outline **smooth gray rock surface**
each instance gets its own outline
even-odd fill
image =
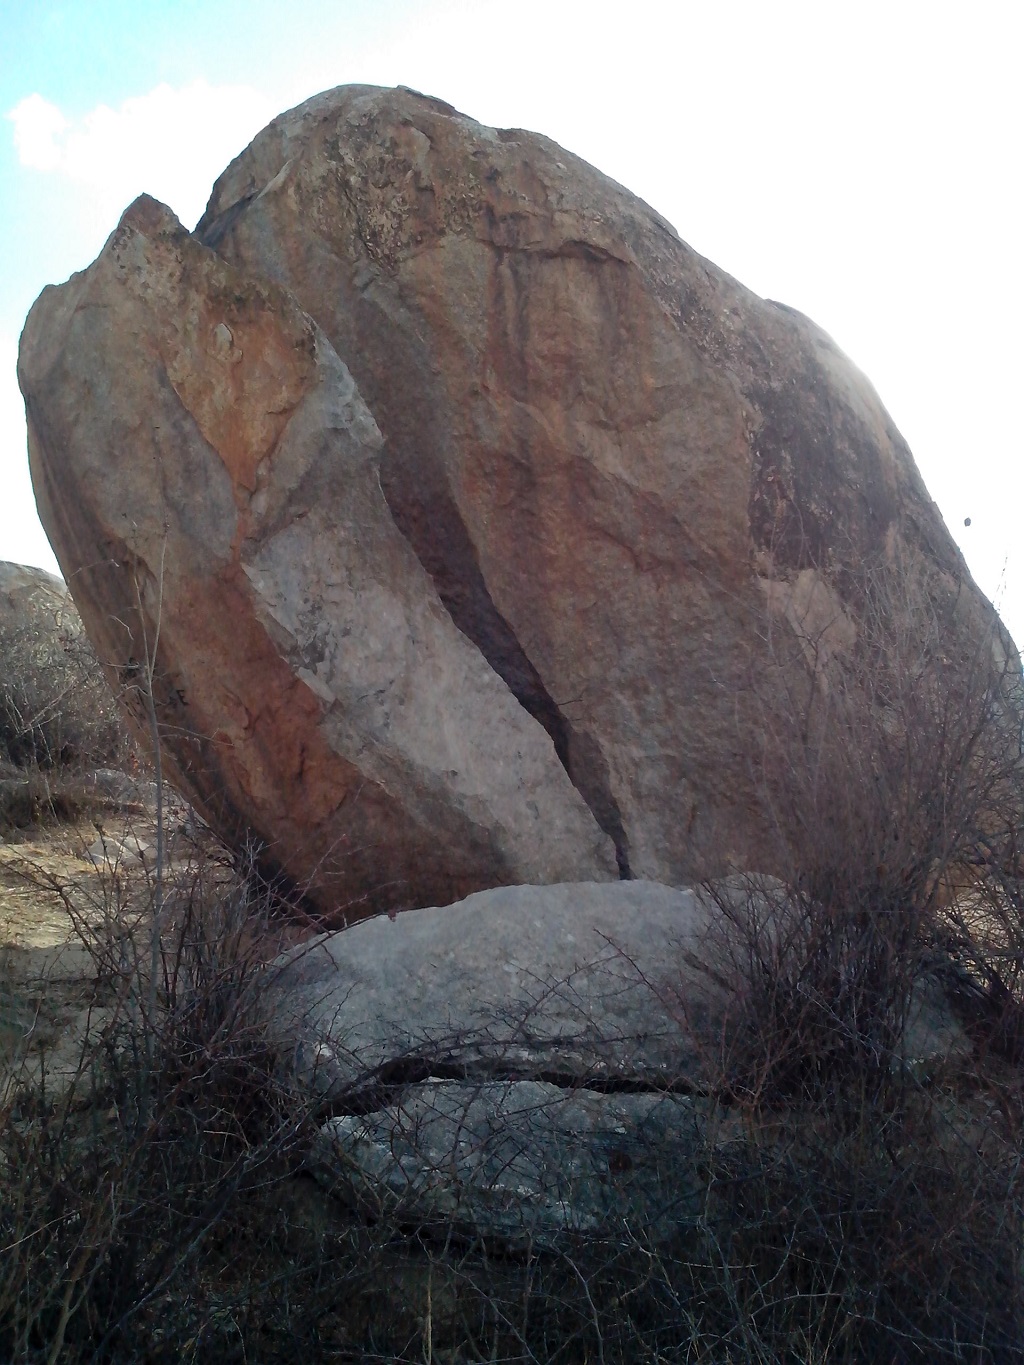
[[[304,944],[273,963],[261,1001],[281,1051],[293,1059],[299,1085],[329,1113],[315,1145],[311,1169],[341,1198],[356,1207],[511,1247],[552,1245],[568,1231],[604,1236],[634,1220],[655,1241],[685,1229],[695,1216],[702,1146],[712,1121],[714,1143],[728,1122],[731,1047],[751,1020],[736,949],[730,963],[723,906],[770,915],[786,903],[780,883],[720,884],[715,895],[645,882],[593,883],[497,888],[452,905],[370,920]],[[902,1054],[891,1060],[923,1083],[937,1064],[967,1044],[934,979],[924,978],[910,1013]]]
[[[301,1076],[327,1096],[340,1096],[372,1081],[379,1072],[445,1066],[534,1077],[553,1071],[576,1078],[644,1075],[656,1083],[701,1069],[691,1026],[722,1001],[721,992],[697,964],[709,909],[697,894],[643,881],[508,887],[478,893],[457,904],[371,920],[302,945],[275,966],[267,998],[272,1025],[293,1046]]]

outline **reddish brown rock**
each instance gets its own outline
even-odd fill
[[[838,569],[921,555],[947,590],[960,584],[986,614],[904,443],[869,384],[816,326],[790,309],[758,298],[687,247],[656,212],[586,164],[538,134],[488,128],[414,92],[343,86],[277,118],[222,175],[196,233],[227,259],[288,287],[323,328],[350,368],[385,437],[381,476],[388,504],[455,621],[542,724],[633,875],[679,884],[700,870],[702,856],[763,866],[766,818],[748,745],[773,686],[763,681],[778,662],[763,640],[770,612],[788,637],[848,629]]]
[[[155,693],[177,780],[229,838],[251,829],[320,907],[338,915],[447,901],[485,885],[611,877],[619,873],[677,885],[726,865],[772,870],[770,796],[755,746],[806,667],[858,640],[856,577],[864,566],[909,564],[972,650],[994,623],[874,390],[821,331],[796,312],[758,298],[692,251],[652,209],[547,139],[515,130],[492,130],[412,91],[343,86],[277,118],[223,174],[193,238],[151,199],[136,202],[91,270],[41,297],[25,329],[20,366],[40,510],[88,627],[139,711],[146,664],[159,634]]]
[[[445,612],[428,577],[390,517],[379,480],[380,435],[349,374],[320,330],[279,287],[249,279],[190,236],[167,209],[144,196],[132,206],[92,267],[38,300],[23,333],[19,374],[28,409],[32,468],[41,514],[93,639],[143,731],[147,725],[149,663],[161,736],[174,779],[221,831],[237,842],[250,830],[262,840],[264,862],[285,872],[321,912],[339,920],[378,910],[455,899],[467,890],[496,884],[614,877],[613,850],[557,759],[552,742]]]

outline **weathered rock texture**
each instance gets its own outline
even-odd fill
[[[248,826],[266,837],[270,855],[322,910],[340,917],[424,899],[447,900],[492,882],[551,881],[615,871],[610,845],[556,758],[551,741],[452,621],[389,513],[379,482],[380,435],[348,372],[317,325],[281,289],[243,275],[193,238],[163,206],[143,197],[127,212],[95,264],[60,290],[46,291],[28,319],[20,355],[39,503],[103,658],[122,661],[117,680],[145,731],[150,672],[160,728],[179,781],[211,820],[237,842]]]
[[[742,1027],[742,952],[737,971],[723,947],[720,902],[703,892],[635,881],[493,888],[451,906],[422,908],[391,920],[383,916],[303,944],[279,960],[267,980],[263,1008],[282,1053],[293,1057],[300,1082],[328,1102],[360,1107],[383,1089],[425,1075],[503,1079],[560,1078],[564,1085],[700,1090],[720,1071],[732,1028]],[[964,1038],[930,977],[921,977],[907,1021],[903,1060],[916,1066],[957,1052]],[[718,896],[740,908],[751,894],[771,918],[782,885],[761,879],[719,883]]]
[[[77,613],[64,581],[43,570],[7,561],[0,561],[0,624],[5,628],[23,629],[40,620],[47,620],[57,630],[65,618],[77,625]]]
[[[332,1102],[344,1096],[347,1102],[391,1077],[449,1073],[541,1079],[557,1071],[568,1083],[623,1078],[659,1087],[683,1073],[697,1085],[703,1068],[693,1025],[715,1018],[711,1034],[719,1033],[726,994],[700,966],[710,904],[693,891],[634,881],[491,889],[451,906],[422,908],[391,920],[381,917],[300,946],[277,964],[266,989],[267,1015],[284,1052],[294,1055],[302,1083]]]
[[[380,1112],[334,1117],[323,1126],[313,1147],[310,1167],[338,1198],[377,1218],[384,1213],[443,1238],[461,1235],[524,1250],[556,1247],[565,1234],[620,1235],[624,1227],[641,1228],[647,1241],[658,1243],[693,1225],[706,1210],[706,1187],[700,1176],[710,1105],[699,1099],[669,1094],[609,1094],[533,1081],[468,1082],[428,1080]]]
[[[654,211],[577,158],[537,134],[487,128],[414,91],[342,86],[276,119],[222,175],[193,238],[151,200],[134,204],[93,268],[39,300],[25,329],[20,366],[39,507],[100,653],[135,669],[160,633],[157,686],[161,721],[187,793],[229,835],[250,826],[322,908],[349,912],[428,903],[491,884],[614,875],[611,845],[621,874],[682,884],[707,860],[765,866],[770,828],[749,747],[763,708],[786,700],[778,644],[837,648],[856,633],[856,607],[844,569],[923,556],[935,591],[963,595],[963,618],[990,619],[901,439],[870,386],[818,328],[790,309],[759,299],[688,248]]]
[[[282,1056],[293,1058],[297,1082],[333,1115],[322,1126],[313,1166],[342,1198],[403,1217],[505,1242],[547,1244],[568,1230],[607,1232],[633,1219],[653,1238],[671,1234],[700,1214],[698,1156],[707,1124],[725,1122],[718,1105],[746,1026],[744,981],[724,950],[719,902],[702,893],[634,882],[495,888],[451,906],[419,909],[391,920],[383,916],[299,946],[272,966],[260,1000]],[[890,1060],[920,1076],[965,1048],[965,1036],[932,981],[923,978],[915,991],[900,1054]],[[737,882],[720,885],[716,894],[739,907],[754,895],[770,915],[778,885],[742,886]]]

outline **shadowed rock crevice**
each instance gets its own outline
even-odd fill
[[[474,643],[523,708],[542,726],[553,742],[556,755],[601,828],[613,841],[620,878],[630,879],[628,843],[620,811],[610,786],[607,762],[595,738],[574,728],[555,701],[507,620],[498,612],[482,575],[472,541],[445,484],[443,471],[420,451],[414,497],[409,494],[413,483],[406,473],[412,461],[400,457],[389,458],[386,450],[380,468],[381,486],[392,517],[432,581],[455,626]]]
[[[350,1092],[338,1095],[326,1103],[318,1113],[319,1122],[334,1117],[367,1115],[401,1102],[402,1098],[411,1088],[432,1081],[451,1081],[481,1084],[499,1082],[536,1082],[569,1092],[585,1089],[595,1094],[612,1095],[660,1095],[705,1096],[707,1086],[690,1077],[668,1077],[658,1070],[645,1075],[640,1069],[629,1074],[596,1074],[588,1077],[568,1068],[513,1065],[496,1058],[465,1062],[442,1055],[426,1054],[390,1060],[354,1084]]]
[[[571,780],[593,813],[598,824],[613,841],[620,878],[629,881],[633,876],[629,858],[629,842],[619,806],[612,791],[607,761],[596,738],[592,734],[575,728],[569,722],[565,722],[567,745],[566,768]]]

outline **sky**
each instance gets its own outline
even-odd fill
[[[91,263],[125,207],[143,190],[166,202],[190,228],[198,220],[217,174],[275,114],[324,89],[347,82],[409,86],[445,100],[484,123],[540,130],[649,201],[699,251],[760,295],[791,304],[823,326],[872,382],[913,450],[920,469],[979,585],[998,605],[1018,643],[1024,643],[1024,558],[1019,529],[1024,460],[1018,405],[1024,368],[1024,156],[1024,6],[1017,0],[632,0],[67,0],[0,0],[0,476],[0,558],[57,569],[32,501],[15,364],[20,327],[39,291]]]

